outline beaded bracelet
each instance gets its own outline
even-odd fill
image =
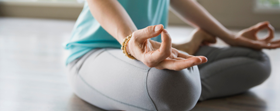
[[[132,56],[133,55],[127,53],[126,48],[127,45],[132,36],[133,35],[130,35],[126,37],[122,44],[121,49],[122,51],[123,49],[123,53],[128,57],[131,59],[136,59],[136,58]]]

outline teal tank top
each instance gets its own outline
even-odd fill
[[[71,51],[66,61],[66,65],[67,64],[78,58],[82,56],[93,49],[98,48],[120,48],[121,46],[119,42],[102,28],[100,24],[95,19],[92,15],[89,9],[87,2],[85,2],[83,9],[78,18],[73,29],[69,42],[65,44],[65,49]],[[127,12],[138,29],[141,29],[151,25],[163,24],[165,28],[167,26],[168,16],[169,0],[118,0],[119,2],[124,8]],[[151,39],[156,41],[161,42],[161,37],[159,36]]]

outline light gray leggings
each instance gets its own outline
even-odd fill
[[[106,48],[93,50],[82,57],[70,63],[68,66],[70,73],[71,84],[76,95],[82,99],[100,108],[107,110],[145,111],[184,111],[192,109],[199,99],[200,101],[211,98],[220,97],[241,93],[255,86],[260,84],[269,77],[271,69],[270,62],[268,56],[262,52],[249,49],[236,47],[222,48],[203,46],[199,50],[195,55],[203,55],[208,58],[208,62],[204,64],[179,71],[165,70],[161,70],[154,68],[150,68],[139,61],[130,59],[124,55],[120,49]]]

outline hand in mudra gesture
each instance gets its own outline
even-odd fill
[[[259,50],[262,49],[273,49],[280,48],[280,40],[272,40],[274,37],[274,28],[268,23],[270,22],[261,22],[257,24],[246,29],[242,30],[236,34],[233,34],[232,38],[235,38],[229,42],[226,42],[233,46],[240,46],[247,47]],[[257,33],[264,29],[268,29],[269,33],[268,36],[262,39],[261,39],[257,37]]]
[[[133,32],[132,36],[127,46],[127,52],[131,54],[133,56],[138,60],[139,60],[149,67],[154,67],[158,69],[163,69],[176,70],[176,71],[180,70],[207,62],[207,58],[203,56],[194,56],[183,53],[174,48],[172,48],[172,45],[170,36],[167,32],[163,27],[162,25],[157,25],[153,26],[149,26],[143,29]],[[154,41],[148,38],[152,38],[158,36],[160,33],[161,35],[162,42],[161,43]]]

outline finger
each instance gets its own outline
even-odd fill
[[[160,24],[160,25],[149,26],[143,29],[135,31],[135,33],[134,31],[132,35],[135,39],[135,40],[141,43],[142,43],[148,39],[151,38],[158,36],[162,31],[163,29],[163,25]]]
[[[186,58],[176,57],[178,58],[174,58],[177,60],[184,60]]]
[[[185,58],[180,57],[172,58],[168,57],[164,60],[184,60]]]
[[[251,40],[244,37],[240,37],[238,38],[237,38],[239,42],[238,42],[240,46],[247,47],[254,49],[258,49],[256,50],[262,49],[262,45],[264,44],[260,44],[259,41],[255,40]]]
[[[172,45],[172,41],[170,36],[166,30],[164,28],[161,34],[162,43],[161,43],[160,47],[156,53],[155,54],[160,57],[162,56],[164,57],[160,58],[160,62],[161,61],[167,57],[170,56],[170,55],[172,51],[171,49]]]
[[[172,54],[171,51],[172,42],[170,37],[166,30],[163,30],[161,34],[162,44],[161,42],[160,48],[152,52],[152,55],[150,57],[150,62],[152,63],[150,63],[152,66],[157,64],[162,61],[166,58],[170,56]]]
[[[253,28],[255,31],[254,32],[256,36],[259,31],[264,29],[267,28],[269,32],[268,36],[263,39],[260,40],[271,41],[274,37],[274,27],[267,21],[259,23],[257,25],[253,26]]]
[[[280,44],[280,40],[274,40],[276,41],[272,41],[269,43],[276,44]]]
[[[174,59],[178,57],[178,51],[176,49],[172,49],[171,47],[171,53],[169,57],[170,58],[174,58]]]
[[[198,57],[201,59],[201,64],[204,63],[205,63],[209,60],[204,56],[195,56]]]
[[[280,48],[280,44],[272,44],[270,48],[271,49],[273,49]]]
[[[262,40],[264,40],[268,42],[272,40],[274,37],[274,28],[271,24],[267,24],[266,27],[268,29],[269,33],[267,37]]]
[[[161,62],[158,67],[163,68],[161,69],[177,70],[181,70],[189,67],[193,67],[192,66],[201,64],[201,60],[199,58],[195,57],[191,57],[191,58],[180,60],[171,59],[167,59]]]
[[[263,21],[265,22],[261,22],[257,24],[254,26],[253,27],[258,30],[261,30],[267,27],[269,23],[268,21]]]
[[[275,49],[280,47],[280,40],[277,40],[269,42],[262,40],[258,40],[254,42],[256,42],[256,45],[258,45],[262,48],[271,49]]]
[[[268,27],[269,22],[267,21],[263,21],[265,22],[261,22],[255,25],[248,29],[251,29],[256,37],[257,37],[257,33],[261,30]]]
[[[178,54],[178,58],[179,57],[187,59],[190,58],[195,57],[199,58],[201,61],[201,63],[204,63],[208,61],[208,59],[204,56],[197,56],[187,55],[183,53],[179,52]]]
[[[255,41],[254,45],[259,48],[255,48],[257,49],[265,49],[263,48],[268,49],[272,49],[279,48],[280,46],[280,44],[276,44],[268,43],[264,41]]]
[[[280,40],[276,40],[278,41],[274,41],[267,44],[269,47],[269,49],[273,49],[280,48]]]

